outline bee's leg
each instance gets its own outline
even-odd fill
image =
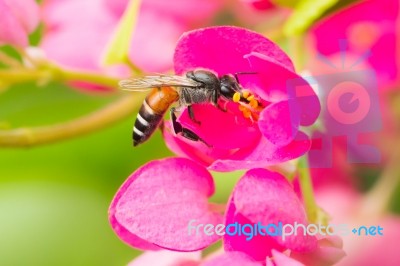
[[[220,110],[224,112],[227,112],[226,106],[225,106],[222,108],[218,103],[219,96],[220,94],[219,90],[215,90],[212,95],[211,100],[212,104],[218,108]]]
[[[175,114],[175,108],[171,108],[171,112],[170,110],[173,127],[174,132],[177,136],[179,134],[184,137],[192,141],[200,141],[202,142],[209,147],[212,147],[197,135],[197,134],[190,130],[186,128],[182,127],[182,126],[177,120],[177,118]]]
[[[191,105],[190,105],[186,108],[188,108],[188,111],[190,119],[194,122],[199,125],[201,125],[201,121],[196,120],[194,114],[194,112]]]
[[[170,110],[170,115],[172,122],[174,133],[177,134],[181,132],[182,132],[182,126],[177,120],[176,113],[175,115],[176,108],[174,107],[173,106]]]

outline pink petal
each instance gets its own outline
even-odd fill
[[[163,133],[166,144],[172,151],[178,155],[192,159],[214,171],[225,172],[236,170],[256,168],[276,164],[296,158],[304,154],[309,150],[311,143],[307,136],[303,133],[299,132],[295,139],[286,146],[278,147],[262,137],[256,146],[237,150],[211,148],[200,142],[194,142],[173,134],[170,124],[166,123]]]
[[[46,32],[42,38],[40,46],[46,52],[46,56],[57,63],[70,68],[76,68],[88,71],[99,72],[107,72],[108,75],[120,77],[126,76],[129,72],[127,66],[113,66],[105,69],[101,69],[101,57],[118,20],[97,0],[80,1],[76,0],[69,1],[61,0],[49,0],[44,3],[42,14],[44,19]],[[92,91],[97,90],[103,90],[107,88],[89,83],[76,81],[70,84],[76,87]],[[82,12],[82,10],[90,10],[90,12]],[[88,39],[88,31],[91,35]]]
[[[309,150],[311,143],[307,136],[302,132],[298,132],[296,138],[286,146],[278,147],[273,144],[264,138],[262,138],[258,145],[253,149],[247,152],[245,156],[240,156],[239,152],[235,154],[235,157],[226,159],[216,159],[208,168],[211,170],[223,172],[235,170],[256,168],[259,167],[264,167],[297,158],[305,154]]]
[[[47,0],[42,11],[48,33],[44,35],[43,47],[52,59],[70,67],[77,67],[90,70],[99,69],[101,57],[108,43],[128,1],[108,1],[94,0],[80,1],[76,0],[66,1]],[[182,33],[191,25],[174,16],[173,12],[170,14],[161,8],[156,8],[157,5],[144,1],[140,11],[137,25],[131,42],[130,57],[135,64],[146,72],[163,72],[173,67],[173,55],[176,43]],[[90,10],[90,12],[81,12],[81,10]],[[91,38],[86,38],[89,31]],[[149,32],[157,32],[157,34],[149,34]]]
[[[67,67],[98,71],[100,67],[101,56],[117,22],[117,20],[100,4],[98,0],[80,1],[76,0],[68,1],[46,1],[42,11],[47,32],[44,35],[40,45],[46,53],[47,57]],[[82,10],[88,10],[91,12],[82,12]],[[90,38],[87,37],[90,32]]]
[[[275,249],[280,250],[284,250],[284,248],[280,246],[272,236],[254,235],[250,240],[246,240],[247,236],[230,236],[225,233],[223,240],[224,249],[230,252],[239,251],[248,255],[254,259],[258,261],[264,260],[266,256],[271,256],[271,250]],[[229,202],[228,208],[225,214],[226,218],[226,227],[229,223],[233,224],[237,223],[241,225],[248,224],[255,224],[251,221],[240,213],[239,214],[234,203],[232,203],[236,200],[232,196]],[[232,232],[236,229],[225,229]]]
[[[307,226],[307,219],[302,205],[288,181],[280,174],[271,172],[265,169],[252,169],[245,174],[239,181],[234,189],[230,202],[225,224],[229,224],[237,222],[243,222],[246,218],[249,224],[259,223],[265,226],[271,223],[277,225],[281,222],[284,225],[297,223]],[[266,256],[270,255],[272,249],[288,249],[306,252],[312,251],[316,249],[317,241],[314,236],[304,235],[301,234],[288,236],[284,239],[280,236],[258,236],[257,241],[246,241],[246,236],[229,236],[227,233],[224,237],[224,246],[227,251],[242,251],[257,260],[265,260]]]
[[[39,22],[39,10],[38,6],[34,0],[0,0],[0,44],[5,43],[23,47],[28,45],[28,34],[35,29]]]
[[[256,123],[252,124],[249,119],[245,119],[241,113],[224,112],[209,104],[195,104],[193,108],[196,120],[201,121],[201,126],[191,120],[186,109],[180,116],[178,120],[185,127],[190,129],[195,132],[210,145],[214,148],[229,150],[254,146],[260,139],[261,135]]]
[[[201,266],[228,266],[226,265],[233,266],[260,266],[263,264],[255,261],[244,253],[238,252],[228,252],[221,255],[215,257],[202,263]]]
[[[51,31],[42,39],[41,46],[46,53],[47,57],[67,67],[95,71],[100,69],[100,55],[103,51],[103,49],[109,37],[107,33],[111,33],[111,27],[103,27],[103,32],[98,32],[95,28],[82,26],[80,27],[70,27],[60,30]],[[91,37],[87,39],[87,32],[92,32]],[[78,40],[82,40],[81,42],[73,41],[74,39]]]
[[[143,166],[132,174],[118,191],[109,209],[109,216],[113,228],[123,241],[137,248],[149,249],[148,245],[136,242],[137,237],[153,245],[172,250],[191,251],[202,249],[219,239],[217,235],[208,236],[204,234],[188,234],[188,223],[194,219],[193,225],[204,223],[217,224],[221,222],[221,216],[209,210],[207,199],[214,193],[214,187],[212,177],[205,168],[189,160],[181,158],[171,158],[157,161],[153,161]]]
[[[254,52],[258,52],[274,59],[289,69],[293,69],[293,65],[285,53],[276,45],[260,34],[245,29],[229,26],[224,26],[220,27],[211,27],[188,32],[181,37],[177,45],[174,58],[175,73],[182,74],[189,70],[197,68],[204,68],[213,70],[220,75],[230,73],[234,73],[244,71],[251,71],[250,65],[244,55]]]
[[[175,0],[171,2],[168,2],[156,0],[143,0],[142,3],[142,7],[146,9],[150,9],[162,13],[162,18],[166,17],[170,17],[181,21],[181,24],[189,24],[200,23],[205,24],[203,20],[207,20],[212,17],[215,13],[222,5],[224,1],[216,0],[193,0],[189,1],[183,0]],[[127,4],[128,0],[103,0],[103,2],[119,16],[121,16]]]
[[[203,25],[207,23],[224,4],[224,0],[193,0],[189,1],[185,0],[175,0],[171,2],[162,1],[156,0],[145,0],[143,4],[144,6],[164,13],[164,15],[168,14],[170,16],[180,20],[184,23],[191,25],[199,23]]]
[[[242,2],[250,4],[254,8],[258,10],[267,10],[275,7],[275,5],[269,0],[241,0]]]
[[[288,144],[294,139],[297,134],[300,121],[300,113],[297,104],[294,100],[289,100],[272,104],[265,108],[261,113],[260,118],[258,122],[259,127],[264,137],[272,143],[280,147]]]
[[[303,266],[305,265],[293,259],[278,251],[274,250],[272,250],[273,259],[267,258],[267,266]]]
[[[294,253],[296,252],[291,253],[291,257],[299,261],[300,261],[306,265],[334,265],[346,256],[346,254],[343,249],[343,244],[341,239],[337,236],[331,236],[318,240],[318,248],[314,251],[310,253]]]
[[[135,64],[146,72],[155,73],[164,72],[173,68],[173,55],[176,43],[183,32],[187,29],[184,24],[181,23],[171,16],[167,16],[162,12],[148,8],[142,8],[136,28],[131,42],[130,53],[130,58]]]
[[[87,0],[83,1],[77,0],[47,0],[43,3],[41,12],[46,28],[50,30],[58,30],[63,31],[70,27],[78,29],[80,25],[85,28],[93,28],[101,29],[106,26],[106,27],[115,26],[118,21],[118,17],[115,17],[113,13],[104,5],[102,4],[101,0]],[[90,41],[91,38],[81,39],[80,41]],[[88,12],[81,12],[86,11]]]
[[[168,148],[176,154],[180,156],[186,157],[191,159],[207,167],[210,164],[215,160],[214,157],[218,158],[223,157],[221,158],[229,157],[232,153],[232,151],[228,150],[213,149],[208,147],[203,143],[190,141],[181,137],[182,136],[176,136],[173,132],[172,126],[168,122],[164,124],[163,134],[165,142]]]
[[[201,260],[201,252],[177,252],[166,250],[156,251],[158,252],[150,251],[145,252],[136,258],[127,265],[130,266],[139,266],[148,265],[169,266],[173,265],[176,266],[193,266],[198,265],[197,262]]]

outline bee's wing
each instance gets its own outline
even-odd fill
[[[122,90],[135,91],[145,91],[153,88],[168,87],[198,87],[202,85],[202,84],[191,79],[185,77],[172,75],[156,75],[152,76],[148,76],[137,78],[132,78],[119,81],[119,85]]]

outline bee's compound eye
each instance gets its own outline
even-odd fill
[[[193,72],[193,79],[194,79],[199,82],[210,85],[218,84],[219,82],[219,81],[216,75],[209,71],[205,70],[197,70]]]

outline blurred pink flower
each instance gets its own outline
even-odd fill
[[[394,119],[389,102],[388,91],[381,91],[376,81],[379,80],[369,62],[360,60],[361,54],[357,55],[348,51],[345,55],[338,53],[323,58],[315,56],[308,63],[308,69],[314,82],[321,104],[321,114],[318,122],[321,126],[312,133],[312,145],[308,154],[313,174],[315,185],[328,182],[336,181],[343,184],[360,183],[354,173],[361,163],[364,168],[368,164],[376,167],[387,159],[387,153],[382,147],[382,139],[387,139],[394,131]]]
[[[24,47],[28,45],[28,34],[32,32],[35,29],[39,22],[39,8],[34,0],[0,0],[0,44],[8,44],[17,46]]]
[[[365,199],[362,194],[350,186],[326,184],[325,186],[319,187],[316,191],[316,198],[319,205],[330,214],[333,218],[330,222],[332,224],[344,224],[348,225],[349,230],[363,226],[381,226],[383,235],[370,236],[350,234],[343,236],[343,248],[347,256],[337,264],[341,266],[364,265],[378,265],[396,266],[400,264],[400,256],[398,250],[398,240],[400,237],[400,217],[393,214],[385,213],[373,214],[375,213],[362,213],[360,210],[366,211],[370,209],[365,207]]]
[[[243,116],[236,103],[229,103],[228,112],[224,112],[208,104],[202,104],[192,105],[197,120],[201,121],[201,125],[194,123],[185,110],[178,119],[183,126],[193,131],[212,148],[199,142],[193,142],[171,133],[170,125],[167,124],[164,134],[168,147],[177,154],[188,157],[216,171],[226,171],[258,167],[262,167],[296,158],[304,154],[311,147],[308,137],[299,130],[299,126],[309,126],[315,121],[319,114],[320,108],[319,101],[311,87],[299,75],[295,73],[293,65],[287,55],[276,45],[261,35],[245,29],[227,26],[201,29],[189,32],[183,35],[178,43],[174,57],[175,73],[181,74],[194,69],[201,68],[211,70],[220,76],[226,74],[234,74],[238,72],[253,72],[249,74],[239,75],[240,83],[243,87],[258,97],[263,109],[260,113],[258,121],[253,121]]]
[[[45,24],[45,33],[41,45],[51,59],[65,66],[87,70],[101,71],[100,63],[102,55],[129,0],[112,1],[108,0],[45,0],[42,11]],[[206,24],[220,7],[222,1],[201,0],[189,1],[179,0],[166,2],[151,0],[143,0],[141,6],[137,25],[131,43],[130,57],[134,64],[146,72],[161,72],[171,69],[173,65],[172,57],[176,41],[183,32],[196,26]]]
[[[207,202],[207,198],[213,194],[214,186],[212,178],[206,169],[191,160],[180,158],[170,158],[148,163],[133,173],[118,191],[110,206],[109,213],[110,221],[114,230],[121,239],[133,247],[146,250],[156,250],[160,248],[179,251],[194,251],[203,249],[218,240],[221,236],[216,234],[208,235],[194,228],[200,224],[210,224],[214,226],[223,223],[222,216],[213,210],[213,205]],[[232,193],[225,215],[225,224],[255,224],[260,223],[264,225],[271,223],[296,223],[308,224],[303,206],[288,182],[282,175],[263,169],[253,169],[244,174],[237,184]],[[256,235],[250,240],[246,240],[246,236],[241,235],[231,236],[225,235],[223,239],[226,252],[241,252],[253,260],[258,261],[265,261],[266,257],[271,256],[272,249],[283,251],[287,249],[302,253],[317,250],[318,244],[315,236],[291,235],[283,239],[281,235],[273,236],[264,236]],[[194,227],[189,234],[189,225]]]
[[[394,82],[399,80],[399,71],[397,61],[399,44],[398,43],[398,30],[396,30],[397,22],[399,15],[399,2],[391,0],[368,0],[358,2],[334,14],[323,20],[315,26],[313,30],[318,51],[324,55],[331,55],[339,51],[339,40],[347,40],[348,47],[341,47],[346,51],[353,54],[361,55],[366,52],[370,52],[370,56],[366,59],[376,72],[380,88],[392,86]]]

